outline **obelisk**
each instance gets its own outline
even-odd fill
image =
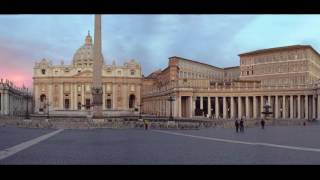
[[[93,84],[92,84],[93,110],[93,118],[95,119],[99,119],[103,118],[102,109],[102,92],[103,94],[102,87],[102,77],[101,79],[102,73],[102,65],[103,59],[101,47],[101,15],[95,15],[94,35],[93,58],[93,73],[92,80]]]

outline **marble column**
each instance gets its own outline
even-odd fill
[[[283,119],[287,118],[286,117],[286,96],[283,96],[283,101],[282,106],[283,104],[282,108],[283,106],[282,110],[283,108]]]
[[[189,117],[192,118],[193,116],[193,97],[192,96],[188,96],[190,97],[188,98],[189,100],[189,104],[188,102],[189,106]],[[166,109],[166,101],[165,103],[165,111]],[[163,115],[166,115],[166,111],[165,114]]]
[[[249,96],[246,96],[245,101],[246,105],[245,103],[246,108],[245,115],[246,115],[246,119],[250,119],[250,109],[249,104],[250,106],[249,101]]]
[[[192,96],[192,115],[195,116],[196,100],[197,97],[196,96]],[[170,106],[170,105],[169,104],[169,106]],[[169,109],[169,111],[170,111],[170,110]]]
[[[63,103],[64,99],[63,86],[63,84],[60,84],[60,107],[63,111],[64,107],[64,101]]]
[[[316,117],[316,100],[315,95],[312,95],[312,118],[315,119]]]
[[[81,102],[82,106],[81,109],[84,110],[85,109],[84,104],[85,106],[85,96],[84,98],[85,94],[85,90],[84,85],[83,83],[81,86]]]
[[[264,105],[264,100],[263,96],[260,96],[260,111],[261,117],[262,119],[264,116],[265,115],[261,113],[262,112],[264,111],[264,107],[265,103]]]
[[[305,117],[303,118],[308,119],[308,111],[309,113],[308,108],[308,95],[305,95]]]
[[[203,96],[200,96],[200,109],[203,110]]]
[[[226,119],[227,117],[227,105],[226,98],[224,95],[223,100],[223,119]]]
[[[238,98],[238,119],[241,119],[242,117],[242,99],[240,95]]]
[[[279,117],[279,100],[277,94],[275,97],[275,106],[274,111],[275,115],[275,119],[278,119]]]
[[[219,116],[219,110],[220,112],[219,107],[219,98],[217,95],[215,98],[215,115],[218,120]]]
[[[317,119],[320,120],[320,94],[318,94],[317,97]]]
[[[211,116],[211,98],[212,97],[208,96],[208,114],[210,118]]]
[[[178,117],[181,117],[181,96],[178,96]]]
[[[235,118],[234,107],[234,98],[232,95],[230,98],[230,107],[231,105],[230,110],[230,118],[233,119]]]
[[[293,114],[294,111],[293,110],[293,95],[290,95],[290,119],[293,119],[294,112]]]
[[[112,101],[112,109],[114,109],[114,110],[118,108],[117,105],[117,84],[113,83],[115,84],[112,84],[112,98],[113,96]]]
[[[297,102],[298,100],[297,105],[298,117],[296,118],[301,119],[301,97],[299,94],[297,97]]]

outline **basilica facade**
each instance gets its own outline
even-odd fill
[[[270,118],[277,119],[320,119],[320,54],[309,45],[296,45],[290,46],[258,50],[240,54],[240,66],[224,68],[221,68],[191,60],[179,57],[173,57],[169,58],[168,67],[163,70],[159,70],[152,73],[144,79],[142,95],[143,112],[159,116],[169,116],[172,110],[173,117],[184,118],[209,117],[216,119],[233,119],[237,118],[258,119],[265,117],[262,113],[266,104],[270,105],[272,113]],[[169,97],[173,97],[174,101],[169,101]]]
[[[75,53],[72,60],[72,64],[66,66],[63,61],[58,65],[52,64],[48,59],[43,59],[39,62],[36,62],[33,71],[33,81],[34,109],[35,113],[46,113],[50,112],[52,114],[75,114],[79,115],[89,113],[92,106],[92,95],[91,88],[92,84],[93,56],[93,44],[91,35],[88,33],[83,44]],[[117,65],[114,61],[110,64],[106,64],[104,60],[101,74],[103,94],[102,101],[103,105],[102,109],[104,114],[117,114],[134,112],[139,110],[141,97],[140,93],[142,84],[141,66],[134,60],[131,60],[125,63],[121,66]]]

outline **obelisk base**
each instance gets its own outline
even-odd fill
[[[92,118],[95,119],[103,119],[102,106],[102,87],[94,87],[96,88],[92,88],[93,104],[93,114]]]

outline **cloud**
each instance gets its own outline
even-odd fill
[[[130,59],[136,59],[142,66],[143,73],[146,75],[160,68],[165,68],[168,63],[168,58],[172,56],[180,56],[188,59],[192,59],[219,67],[223,67],[239,65],[239,59],[238,54],[249,51],[266,48],[296,44],[311,44],[315,49],[320,48],[320,41],[316,41],[320,35],[319,27],[320,15],[104,15],[102,25],[103,53],[106,61],[109,65],[114,59],[119,66]],[[93,34],[93,15],[0,15],[0,63],[5,65],[0,67],[2,77],[11,77],[21,82],[26,80],[31,87],[32,69],[35,61],[47,58],[55,64],[59,64],[62,58],[66,64],[70,64],[74,53],[83,43],[88,30]]]

